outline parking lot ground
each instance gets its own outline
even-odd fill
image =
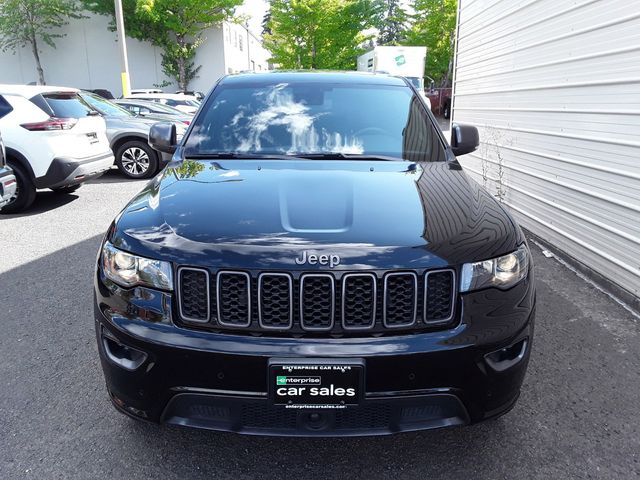
[[[70,195],[40,194],[34,210],[24,215],[0,217],[0,478],[67,479],[119,478],[127,479],[268,478],[388,478],[445,479],[578,478],[625,479],[640,476],[640,342],[638,318],[552,258],[547,258],[532,244],[538,290],[538,309],[534,348],[520,399],[513,411],[499,419],[474,426],[372,438],[342,439],[261,438],[137,423],[115,411],[107,398],[94,339],[92,303],[92,272],[100,239],[114,216],[145,183],[124,180],[114,171]]]

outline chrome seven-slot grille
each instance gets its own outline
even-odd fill
[[[423,272],[334,272],[330,273],[292,272],[251,272],[220,270],[214,273],[202,268],[180,267],[177,275],[178,309],[179,317],[183,324],[219,330],[232,329],[236,331],[309,334],[315,333],[344,334],[372,332],[380,333],[447,326],[453,322],[456,302],[456,289],[455,272],[450,269],[434,270]]]

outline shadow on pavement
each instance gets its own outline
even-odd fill
[[[147,182],[151,179],[131,179],[124,176],[118,169],[114,167],[109,170],[99,177],[95,179],[88,182],[88,183],[103,184],[117,184],[121,183],[142,182]]]
[[[23,212],[15,214],[6,214],[0,215],[0,220],[4,218],[8,219],[38,215],[55,209],[70,203],[78,199],[78,196],[82,190],[82,187],[80,190],[70,193],[58,193],[51,191],[38,191],[34,202],[29,209]]]

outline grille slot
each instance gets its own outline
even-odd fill
[[[293,323],[293,293],[292,280],[289,275],[282,273],[264,273],[259,276],[258,285],[258,302],[259,322],[261,327],[267,329],[288,329],[292,327]]]
[[[377,293],[376,290],[377,277],[373,274],[366,273],[364,274],[346,274],[342,280],[342,324],[344,329],[351,330],[370,329],[375,325]]]
[[[417,300],[417,275],[414,273],[390,273],[385,276],[384,281],[385,291],[384,295],[383,320],[384,325],[388,328],[408,327],[414,324],[416,320]]]
[[[455,273],[451,270],[428,271],[425,277],[425,296],[424,319],[426,323],[435,323],[446,322],[452,319],[453,315],[455,284]]]
[[[178,270],[178,301],[180,314],[183,319],[192,322],[205,323],[210,320],[210,306],[209,275],[208,271],[201,269],[187,267],[183,267]]]
[[[335,288],[333,275],[325,274],[306,274],[301,277],[300,282],[300,319],[302,328],[311,331],[324,331],[332,329],[334,324],[335,308]]]
[[[246,327],[250,325],[251,321],[250,286],[250,278],[249,274],[242,272],[238,272],[220,271],[217,277],[217,297],[218,323],[225,326],[238,327]]]

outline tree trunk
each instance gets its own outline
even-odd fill
[[[180,48],[180,53],[177,58],[178,68],[178,81],[179,89],[183,91],[187,91],[186,66],[186,60],[184,56],[185,38],[181,35],[177,35],[176,40]]]
[[[30,41],[32,48],[32,50],[36,64],[39,80],[39,84],[46,85],[43,69],[41,65],[38,49],[37,42],[35,35],[32,35]]]

